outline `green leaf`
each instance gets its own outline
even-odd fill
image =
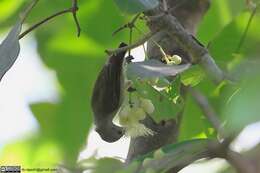
[[[196,66],[191,66],[193,67],[189,67],[191,68],[185,71],[185,72],[181,74],[181,79],[182,83],[186,86],[190,86],[193,87],[197,85],[203,80],[205,76],[205,72],[200,68],[202,67]]]
[[[1,43],[0,48],[0,82],[4,75],[12,66],[16,60],[19,54],[20,50],[19,39],[19,35],[21,31],[22,24],[19,20],[9,33],[3,42]]]
[[[204,44],[210,43],[213,38],[227,25],[238,15],[245,9],[245,1],[243,0],[219,0],[217,1],[213,1],[211,2],[211,6],[209,10],[203,19],[199,27],[198,36],[199,40]]]
[[[223,68],[230,69],[230,63],[236,61],[240,61],[246,58],[258,56],[260,51],[257,45],[260,43],[260,38],[258,32],[260,17],[259,15],[255,15],[252,20],[246,33],[246,29],[248,24],[249,24],[249,20],[252,14],[251,12],[244,12],[239,15],[230,23],[213,39],[209,48],[210,52],[218,64]],[[235,56],[239,54],[244,56]]]
[[[78,162],[76,166],[76,168],[80,169],[78,170],[84,170],[82,171],[89,170],[95,168],[96,164],[98,161],[99,160],[94,157],[96,156],[91,156],[91,157],[84,159],[83,159],[79,161]]]
[[[166,172],[171,169],[184,164],[188,162],[186,161],[200,159],[201,155],[206,151],[210,142],[212,142],[211,140],[203,139],[193,139],[195,140],[191,140],[180,142],[181,143],[172,144],[162,147],[162,148],[149,153],[143,156],[141,156],[134,161],[139,162],[145,162],[145,159],[150,158],[148,162],[142,166],[139,172],[145,172],[145,170],[151,169],[155,171],[156,172]],[[156,154],[160,150],[161,155]]]
[[[133,14],[143,12],[154,8],[158,6],[159,5],[159,1],[157,0],[114,0],[117,5],[121,11],[126,13]]]
[[[30,107],[32,112],[36,118],[40,126],[40,130],[42,134],[47,136],[50,137],[54,137],[55,139],[55,135],[52,133],[56,130],[58,121],[55,121],[55,114],[58,108],[58,105],[50,103],[37,103],[30,105]]]
[[[35,135],[28,138],[23,138],[22,140],[18,140],[9,145],[5,145],[3,149],[1,149],[0,158],[0,164],[3,165],[13,165],[11,164],[19,165],[24,168],[54,168],[54,165],[60,164],[60,161],[62,157],[62,153],[60,148],[59,146],[55,141],[47,139],[40,138]]]
[[[179,140],[186,140],[194,138],[198,138],[198,137],[202,138],[206,138],[208,132],[211,127],[207,119],[205,119],[205,118],[202,111],[201,110],[194,101],[190,95],[187,95],[183,117],[181,125],[180,130]]]
[[[179,102],[175,103],[174,102],[173,98],[170,98],[167,94],[167,93],[161,91],[161,92],[152,87],[151,85],[145,82],[135,81],[134,82],[134,86],[137,90],[138,94],[139,94],[143,97],[151,100],[155,107],[155,110],[153,114],[151,115],[156,122],[160,122],[162,120],[174,119],[176,116],[181,110],[183,106],[182,101],[180,104]]]
[[[181,80],[181,79],[179,75],[177,76],[176,77],[173,81],[172,81],[170,85],[166,90],[168,97],[173,99],[174,101],[177,97],[177,100],[179,96],[180,97]]]
[[[116,159],[112,158],[106,158],[96,159],[93,155],[92,157],[85,159],[81,160],[78,162],[76,167],[80,170],[86,171],[87,170],[93,170],[90,172],[97,173],[102,173],[106,172],[113,173],[133,173],[137,168],[139,164],[135,163],[132,163],[130,164],[126,167],[123,163]]]
[[[223,29],[214,40],[212,40],[209,50],[212,55],[216,60],[222,67],[226,67],[228,64],[228,62],[232,60],[233,54],[234,53],[235,53],[238,46],[243,33],[245,27],[248,21],[250,13],[246,13],[244,14],[239,16]],[[241,28],[237,26],[241,25],[245,26]]]
[[[237,72],[243,73],[241,81],[238,86],[239,88],[234,92],[230,86],[229,89],[226,93],[226,95],[230,95],[229,99],[225,101],[222,100],[222,115],[227,121],[225,125],[228,131],[235,133],[239,133],[244,127],[252,123],[260,121],[260,117],[259,115],[260,109],[259,105],[260,101],[260,94],[259,90],[260,82],[259,77],[260,73],[258,65],[259,61],[255,61],[257,62],[255,65],[250,64],[246,65],[242,68],[239,68]]]
[[[2,30],[5,31],[5,29],[10,27],[16,22],[20,12],[23,10],[23,6],[25,3],[26,5],[25,0],[14,1],[12,0],[0,0],[0,9],[1,13],[0,14],[0,33]]]
[[[23,2],[24,0],[15,1],[5,0],[1,0],[0,3],[0,12],[1,10],[0,17],[0,23],[1,23],[7,18],[12,15],[13,15],[13,14],[19,7]]]
[[[120,170],[123,169],[124,165],[123,163],[116,159],[110,158],[101,158],[103,159],[99,159],[96,164],[96,168],[93,171],[93,173],[105,173],[103,172],[115,173]]]

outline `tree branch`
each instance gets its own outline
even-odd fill
[[[165,14],[155,19],[151,19],[153,25],[156,25],[156,27],[165,29],[167,33],[171,38],[177,42],[177,43],[182,49],[190,54],[192,59],[192,62],[197,63],[203,68],[213,81],[217,84],[221,82],[221,81],[225,79],[225,75],[223,71],[218,67],[206,48],[201,46],[193,37],[193,36],[189,34],[179,22],[176,17],[170,14]],[[161,12],[157,10],[153,10],[148,14],[151,16],[156,16],[161,13]]]
[[[205,96],[197,90],[190,88],[189,89],[189,90],[194,99],[198,105],[201,109],[205,116],[221,136],[224,139],[220,146],[215,148],[214,150],[211,150],[217,154],[215,155],[225,158],[238,172],[239,173],[255,173],[254,167],[250,161],[240,154],[229,149],[229,144],[233,141],[233,137],[227,137],[227,133],[226,135],[221,127],[221,124],[216,113],[213,108],[209,103],[209,102]],[[216,149],[216,148],[220,148],[221,149]]]
[[[249,162],[251,161],[239,153],[229,150],[228,149],[225,159],[236,169],[238,173],[257,173],[256,166],[251,163],[253,162]]]

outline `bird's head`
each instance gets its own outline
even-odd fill
[[[104,124],[101,126],[97,126],[95,130],[96,130],[96,132],[100,135],[103,140],[110,143],[115,142],[121,138],[124,134],[124,129],[121,127],[114,125],[115,124],[105,125]]]

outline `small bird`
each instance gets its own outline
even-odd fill
[[[102,68],[97,78],[93,91],[91,100],[91,104],[92,110],[94,114],[94,122],[96,127],[95,129],[99,134],[104,141],[112,143],[120,139],[124,134],[124,129],[116,125],[112,122],[123,102],[124,84],[125,81],[123,71],[124,62],[126,51],[123,51],[118,53],[111,55],[106,63]],[[120,43],[119,48],[127,46],[128,45],[124,43]]]

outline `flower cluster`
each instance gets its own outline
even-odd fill
[[[152,100],[142,98],[137,96],[133,98],[132,97],[131,101],[124,105],[122,107],[118,114],[119,118],[119,122],[122,127],[125,128],[126,133],[124,134],[133,138],[141,136],[146,136],[155,134],[154,133],[154,132],[139,121],[144,120],[147,114],[151,114],[153,113],[155,108],[151,101]]]

